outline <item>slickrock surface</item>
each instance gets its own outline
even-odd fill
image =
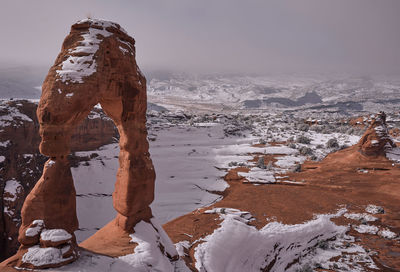
[[[69,35],[65,38],[62,49],[42,86],[42,94],[37,111],[42,141],[39,148],[41,153],[50,157],[44,168],[42,177],[28,196],[23,206],[19,240],[22,245],[16,255],[2,263],[2,265],[33,268],[57,267],[76,260],[78,255],[76,243],[73,233],[78,227],[75,206],[75,192],[67,156],[71,149],[71,136],[76,126],[83,121],[95,105],[99,103],[108,116],[114,121],[120,136],[120,144],[119,167],[113,197],[113,204],[118,213],[116,217],[101,233],[106,232],[106,236],[121,248],[120,255],[125,255],[122,244],[134,249],[129,240],[129,234],[134,232],[135,225],[143,220],[149,223],[152,215],[149,205],[154,200],[154,187],[155,173],[148,151],[146,123],[146,81],[135,62],[135,41],[117,24],[107,21],[87,19],[74,24]],[[102,253],[101,240],[103,236],[99,234],[92,237],[81,245],[87,249]],[[63,233],[69,238],[49,242],[46,233]],[[28,234],[32,228],[37,231],[32,235]],[[32,226],[40,221],[43,226]],[[110,250],[107,245],[103,250]]]
[[[308,161],[303,164],[300,172],[282,174],[282,178],[291,182],[254,186],[246,181],[243,174],[250,171],[248,167],[238,167],[230,170],[224,178],[231,186],[223,192],[224,198],[210,207],[200,209],[165,224],[164,228],[173,241],[181,245],[181,255],[193,270],[211,270],[219,267],[230,267],[231,271],[239,271],[244,268],[265,271],[280,271],[293,269],[306,258],[300,256],[309,254],[319,256],[309,260],[315,269],[323,264],[335,271],[342,268],[353,271],[398,271],[400,267],[400,243],[398,238],[400,233],[400,164],[385,158],[397,149],[386,144],[392,142],[386,133],[386,126],[379,120],[375,120],[357,145],[330,154],[323,160],[319,162]],[[265,156],[265,166],[270,162],[275,163],[279,155],[271,156]],[[320,217],[316,219],[315,214],[331,214],[327,222]],[[330,220],[337,224],[337,230],[332,230]],[[313,239],[298,240],[314,233]],[[254,161],[258,161],[260,154],[254,154]],[[285,257],[295,254],[289,260],[286,264]],[[328,256],[326,261],[322,262],[322,256]],[[367,251],[360,250],[359,246],[363,247]],[[318,228],[325,229],[318,233]],[[302,249],[305,244],[308,249]],[[227,253],[224,248],[230,249]],[[321,251],[326,253],[316,254]],[[332,259],[328,260],[331,253]]]

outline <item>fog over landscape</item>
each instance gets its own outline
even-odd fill
[[[166,272],[223,272],[400,271],[400,0],[72,0],[0,0],[0,271],[38,271],[93,272],[159,271]]]
[[[370,0],[349,0],[255,1],[221,0],[217,1],[171,0],[129,1],[125,0],[109,1],[54,1],[50,0],[28,1],[18,1],[2,0],[0,12],[0,23],[4,26],[1,31],[0,66],[35,66],[50,67],[60,48],[60,43],[68,32],[71,24],[88,16],[119,22],[136,40],[138,64],[147,72],[154,70],[167,70],[200,73],[246,73],[269,74],[294,73],[299,74],[321,73],[330,74],[345,73],[374,75],[379,74],[400,74],[400,35],[398,30],[400,23],[400,2],[395,0],[374,1]]]

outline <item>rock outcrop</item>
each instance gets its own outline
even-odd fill
[[[3,233],[8,234],[5,237],[2,249],[4,249],[4,254],[11,250],[15,250],[20,246],[17,239],[18,235],[18,231],[21,222],[20,217],[20,211],[22,207],[24,200],[25,191],[23,185],[16,179],[6,180],[3,195],[3,223],[2,225],[3,229]]]
[[[39,123],[36,116],[37,102],[26,100],[2,100],[0,104],[0,214],[0,249],[0,261],[1,261],[15,254],[20,245],[18,241],[18,231],[21,221],[21,207],[27,195],[32,189],[41,176],[46,157],[40,154],[38,147],[41,140],[39,134]],[[95,107],[88,116],[76,129],[72,135],[71,140],[71,151],[81,151],[92,150],[106,144],[114,142],[118,137],[118,133],[113,122],[103,112],[100,107]],[[17,183],[22,186],[22,190],[14,197],[10,198],[5,187],[12,183]],[[74,163],[80,160],[74,156],[69,157]]]
[[[75,259],[78,254],[73,248],[76,247],[76,241],[73,233],[78,227],[78,222],[76,214],[76,195],[68,160],[64,155],[48,160],[45,165],[42,176],[26,199],[21,212],[22,216],[22,224],[19,230],[19,241],[22,245],[19,251],[23,253],[22,257],[17,264],[18,267],[38,268],[43,268],[55,266],[66,263]],[[61,258],[55,263],[45,263],[41,264],[35,259],[26,258],[26,254],[29,254],[31,248],[36,246],[38,248],[50,248],[54,251],[65,252],[64,247],[72,248],[71,256],[65,256],[60,253]],[[44,239],[45,234],[56,230],[60,230],[68,235],[68,239],[63,239],[61,244],[57,243],[57,247],[54,243],[45,242],[50,239]],[[45,255],[48,251],[42,250],[44,255],[39,259],[50,259]],[[39,226],[34,222],[41,222]]]
[[[371,120],[371,124],[370,125],[360,140],[357,145],[360,151],[363,155],[370,156],[376,156],[385,155],[387,149],[391,148],[396,147],[396,145],[390,136],[385,120],[380,114],[375,119]]]
[[[118,235],[113,242],[129,243],[129,234],[134,232],[134,226],[141,221],[149,222],[153,215],[149,206],[154,198],[154,187],[155,173],[148,151],[146,123],[146,81],[135,62],[135,41],[117,24],[106,21],[87,19],[74,24],[69,35],[65,38],[62,49],[42,86],[42,94],[37,111],[42,141],[39,148],[41,153],[50,158],[45,165],[42,176],[27,198],[22,209],[22,221],[19,234],[19,240],[22,244],[17,254],[3,263],[9,266],[16,266],[22,268],[36,268],[57,267],[73,261],[78,257],[74,232],[78,227],[75,206],[75,192],[67,156],[71,151],[71,137],[76,126],[82,122],[96,104],[100,103],[106,114],[114,121],[120,136],[120,144],[119,167],[113,197],[113,203],[118,215],[106,228],[108,238]],[[64,233],[68,239],[62,239],[60,243],[52,243],[43,238],[49,232],[54,233]],[[89,250],[91,245],[96,246],[96,234],[87,244]],[[44,254],[51,254],[52,258],[43,258]]]

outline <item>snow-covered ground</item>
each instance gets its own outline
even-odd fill
[[[189,114],[178,111],[161,113],[152,112],[148,118],[150,151],[156,172],[156,191],[152,209],[156,220],[162,224],[201,207],[207,207],[221,198],[218,192],[222,191],[229,185],[222,179],[228,169],[243,166],[250,169],[249,173],[238,173],[251,182],[261,183],[288,182],[281,178],[282,173],[295,170],[296,165],[307,159],[320,160],[331,152],[357,143],[363,131],[352,128],[348,123],[334,119],[322,119],[313,125],[305,124],[304,119],[298,116],[266,113],[257,115],[225,114]],[[205,237],[195,248],[196,267],[201,271],[221,271],[220,267],[230,267],[232,271],[258,271],[269,264],[278,253],[281,258],[279,262],[275,262],[274,271],[287,267],[294,259],[300,258],[288,271],[293,271],[315,267],[352,269],[360,272],[363,268],[356,263],[361,261],[366,267],[375,268],[374,262],[362,246],[354,244],[354,238],[346,234],[349,228],[338,226],[331,222],[329,218],[341,216],[358,221],[373,222],[376,208],[372,205],[363,214],[345,213],[344,209],[334,214],[317,216],[314,220],[293,226],[272,222],[259,230],[247,224],[251,218],[250,214],[240,211],[231,211],[228,207],[221,216],[222,224],[213,233]],[[111,144],[90,152],[79,152],[74,155],[92,158],[88,161],[81,161],[77,167],[72,169],[78,195],[77,200],[80,229],[77,233],[78,241],[82,241],[104,225],[114,217],[115,212],[112,206],[112,195],[118,163],[118,144]],[[84,251],[77,262],[56,271],[124,271],[134,264],[134,256],[116,259],[95,255]],[[398,235],[387,229],[380,229],[368,224],[356,224],[353,229],[361,233],[369,233],[393,240]],[[273,155],[279,154],[276,162],[265,168],[253,160],[253,156]],[[177,262],[167,265],[161,260],[154,265],[160,265],[169,271],[188,271],[183,262]],[[180,255],[184,255],[184,249],[192,245],[186,241],[181,241],[175,245]],[[279,242],[281,248],[287,248],[292,243],[299,245],[283,252],[277,253],[273,246]],[[243,246],[243,239],[255,243],[246,243],[248,247],[236,247],[237,242]],[[331,257],[342,255],[337,261],[331,262]],[[225,241],[223,249],[218,246],[221,239]],[[319,238],[307,244],[314,236]],[[253,252],[250,257],[246,252]],[[230,246],[225,243],[230,240]],[[143,240],[138,239],[139,245]]]
[[[346,234],[348,227],[335,225],[330,219],[341,216],[346,210],[342,209],[334,214],[318,215],[312,220],[298,225],[287,225],[276,222],[271,222],[259,230],[247,224],[251,219],[251,215],[232,209],[224,209],[223,213],[216,211],[220,216],[222,220],[220,227],[211,234],[193,243],[198,244],[195,248],[196,270],[201,271],[247,271],[251,272],[262,271],[268,267],[268,271],[313,271],[314,268],[335,269],[342,271],[364,271],[361,262],[371,269],[377,268],[372,259],[364,249],[356,244],[345,245],[354,242],[354,238]],[[331,257],[342,256],[338,261],[332,261]],[[357,262],[352,259],[357,254]]]
[[[155,199],[152,205],[153,214],[163,224],[175,218],[188,213],[200,207],[208,206],[222,198],[217,192],[224,191],[228,184],[222,179],[227,170],[241,165],[250,168],[249,173],[241,173],[249,182],[272,183],[277,181],[275,176],[293,169],[308,158],[318,160],[341,146],[355,144],[361,136],[330,131],[316,133],[313,129],[316,125],[305,130],[300,120],[288,118],[284,116],[267,114],[261,115],[185,115],[181,113],[153,113],[148,117],[150,152],[156,171],[156,184]],[[116,216],[112,204],[112,196],[118,164],[119,147],[116,143],[103,146],[97,150],[85,152],[76,152],[74,156],[90,158],[89,160],[80,162],[78,167],[72,168],[77,194],[77,208],[80,227],[76,234],[79,243],[83,241]],[[249,162],[254,157],[250,154],[269,155],[279,154],[278,161],[266,169],[258,167],[256,162]],[[282,142],[276,146],[266,145],[254,145],[260,142]],[[337,147],[327,147],[327,142],[332,138],[336,139]]]
[[[220,177],[224,174],[215,168],[216,163],[215,149],[242,141],[243,138],[234,137],[224,138],[222,126],[217,124],[211,124],[198,127],[182,127],[176,126],[153,132],[157,134],[155,141],[150,141],[150,152],[156,172],[156,185],[155,200],[152,205],[153,213],[162,224],[201,207],[209,205],[220,199],[219,195],[212,193],[216,191],[223,191],[228,184]],[[97,150],[88,152],[76,152],[77,156],[90,156],[96,152],[97,156],[88,162],[81,162],[77,168],[72,168],[77,194],[77,208],[80,227],[76,234],[79,242],[87,238],[108,222],[116,215],[112,205],[112,193],[114,189],[115,178],[118,166],[118,158],[119,148],[118,144],[109,144]]]
[[[163,80],[155,79],[150,80],[148,86],[149,101],[170,110],[165,112],[149,112],[148,121],[150,152],[156,171],[156,186],[155,199],[151,207],[156,220],[160,225],[201,207],[207,207],[222,198],[218,193],[224,190],[228,185],[223,179],[228,169],[243,166],[249,169],[248,173],[239,172],[248,182],[263,183],[287,182],[280,176],[287,171],[295,171],[297,166],[307,159],[321,160],[330,152],[355,144],[363,133],[362,129],[351,127],[343,117],[350,113],[355,114],[381,110],[389,111],[388,122],[392,125],[400,120],[394,111],[400,100],[400,81],[362,78],[341,80],[330,80],[314,77],[305,78],[229,77],[177,77]],[[354,225],[353,229],[361,233],[369,233],[390,239],[398,236],[387,229],[380,229],[370,224],[375,219],[371,207],[364,214],[346,213],[342,210],[334,214],[317,216],[314,220],[293,226],[272,222],[260,230],[248,225],[251,215],[242,211],[226,209],[222,215],[220,211],[211,211],[220,214],[222,221],[219,228],[204,238],[195,250],[196,266],[200,271],[223,271],[220,267],[229,267],[231,271],[258,271],[269,263],[277,253],[275,245],[285,250],[275,264],[275,272],[285,268],[295,259],[300,258],[299,262],[289,268],[307,271],[307,266],[313,267],[317,264],[324,268],[362,270],[357,266],[348,266],[359,261],[352,258],[356,253],[367,266],[374,268],[373,261],[362,247],[354,245],[345,247],[355,239],[345,234],[349,228],[337,226],[329,220],[333,217],[344,216],[349,219],[369,223]],[[115,212],[112,205],[112,196],[118,164],[118,143],[103,146],[96,151],[78,152],[74,156],[90,158],[80,162],[77,167],[72,168],[77,194],[77,210],[80,227],[76,234],[79,243],[83,241],[115,217]],[[84,252],[77,262],[55,271],[128,271],[143,259],[153,263],[163,271],[188,271],[183,262],[168,263],[154,250],[154,255],[137,255],[116,259]],[[137,226],[137,235],[131,238],[138,243],[138,252],[151,252],[151,247],[163,239],[153,232],[151,227],[143,222]],[[265,167],[261,162],[251,161],[253,156],[277,155],[277,161]],[[0,122],[6,123],[17,120],[29,121],[19,111],[11,111]],[[186,240],[175,245],[180,255],[184,254],[183,249],[190,246]],[[340,252],[346,252],[335,264],[329,261],[330,257],[337,256]],[[394,148],[389,156],[397,160],[400,152]],[[220,240],[229,241],[229,246],[224,241],[224,248],[220,248]],[[291,243],[298,245],[287,250]],[[9,110],[0,105],[0,111]],[[0,145],[7,146],[8,142],[4,141]],[[0,162],[5,161],[4,157],[0,155]]]
[[[369,112],[388,111],[396,111],[400,96],[400,82],[399,78],[379,77],[350,77],[338,76],[331,78],[322,76],[221,76],[212,75],[208,76],[177,75],[167,78],[154,78],[149,81],[148,86],[149,101],[159,104],[172,109],[183,108],[187,110],[195,109],[200,110],[215,110],[246,111],[250,110],[277,111],[289,111],[307,110],[317,116],[322,113],[333,114],[349,114],[359,111]],[[297,114],[307,114],[302,111]]]

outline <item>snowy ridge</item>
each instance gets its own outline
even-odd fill
[[[171,259],[179,255],[177,252],[169,237],[158,223],[156,219],[152,218],[149,223],[142,221],[137,224],[134,229],[134,233],[129,236],[133,239],[130,241],[138,244],[135,249],[133,254],[120,257],[119,259],[129,264],[132,270],[140,272],[151,271],[163,271],[167,272],[169,271],[174,272],[174,265]]]
[[[34,121],[26,115],[21,113],[18,109],[17,107],[11,107],[7,105],[7,101],[1,101],[0,104],[0,127],[12,126],[16,126],[17,127],[23,124],[23,121],[32,122]]]
[[[159,102],[169,109],[176,107],[179,102],[181,107],[190,110],[191,106],[200,108],[199,103],[218,105],[223,109],[238,110],[250,110],[277,111],[289,109],[295,110],[296,114],[307,116],[311,112],[315,113],[314,117],[319,120],[318,114],[324,113],[333,114],[345,114],[360,111],[378,112],[383,109],[387,112],[396,111],[399,98],[400,83],[397,78],[386,78],[382,77],[370,78],[346,78],[340,77],[332,78],[317,76],[239,76],[210,75],[206,76],[184,75],[173,75],[168,78],[160,77],[149,80],[148,89],[150,102]],[[300,112],[295,109],[307,109],[307,112]]]
[[[211,234],[196,242],[202,242],[196,246],[194,255],[196,260],[195,267],[202,272],[208,271],[253,272],[267,268],[271,271],[296,271],[307,266],[314,266],[317,261],[320,268],[329,269],[334,267],[334,263],[329,260],[333,257],[343,255],[335,265],[343,269],[349,269],[353,271],[363,271],[361,266],[356,263],[352,265],[347,264],[346,253],[359,255],[360,261],[365,263],[372,268],[376,268],[372,260],[361,247],[354,245],[346,248],[343,244],[347,241],[355,241],[352,237],[346,235],[348,228],[335,225],[330,219],[344,214],[347,210],[341,209],[335,214],[319,215],[313,220],[298,225],[286,225],[273,221],[258,231],[255,227],[247,225],[249,221],[242,218],[237,211],[226,213],[220,216],[222,220],[220,227]],[[328,242],[331,238],[335,238],[335,242]]]

